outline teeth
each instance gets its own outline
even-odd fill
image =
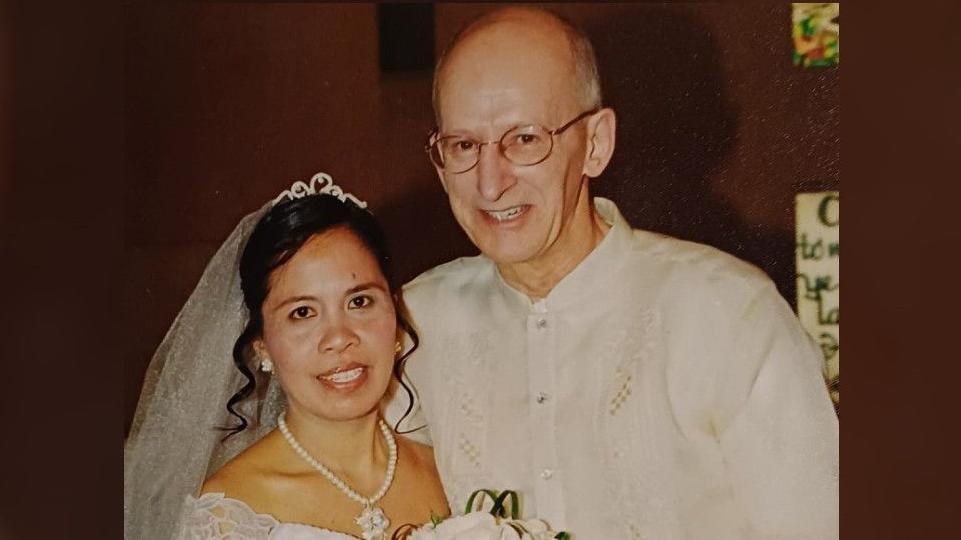
[[[488,211],[488,214],[500,221],[508,220],[515,217],[521,213],[521,206],[517,206],[501,211]]]
[[[332,375],[321,377],[323,379],[337,384],[350,382],[358,378],[362,374],[364,367],[358,367],[353,369],[332,374]]]

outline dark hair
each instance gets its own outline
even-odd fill
[[[402,379],[403,365],[419,343],[418,336],[404,315],[398,300],[398,286],[390,270],[390,259],[382,230],[370,213],[349,200],[345,202],[331,195],[319,194],[284,201],[271,208],[259,221],[248,239],[240,260],[241,287],[249,318],[243,331],[234,344],[233,351],[234,364],[247,380],[246,384],[229,399],[226,406],[228,412],[239,420],[239,424],[228,428],[227,438],[245,429],[248,425],[247,419],[235,409],[236,405],[252,394],[256,388],[256,379],[248,364],[252,344],[263,332],[262,306],[269,292],[269,278],[272,272],[290,260],[311,237],[338,228],[350,230],[361,240],[377,261],[381,272],[385,278],[395,302],[398,326],[412,338],[413,346],[395,362],[393,373],[409,396],[410,404],[395,429],[413,408],[413,393]]]

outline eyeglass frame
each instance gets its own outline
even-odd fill
[[[474,163],[462,171],[450,172],[448,174],[461,174],[469,171],[476,167],[480,159],[481,148],[485,145],[496,143],[500,153],[503,157],[515,165],[524,167],[537,165],[549,158],[553,151],[555,135],[559,135],[581,120],[599,112],[602,108],[594,108],[581,113],[568,122],[559,127],[549,131],[541,125],[535,124],[518,124],[507,129],[499,138],[485,141],[474,141],[478,147]],[[527,164],[516,163],[507,156],[502,141],[511,131],[524,126],[535,126],[545,130],[550,137],[550,147],[544,156],[537,161]],[[429,158],[433,164],[445,171],[445,166],[437,164],[431,156],[431,148],[437,144],[440,140],[455,135],[449,135],[442,137],[438,137],[439,133],[438,129],[434,129],[428,136],[428,141],[436,137],[434,141],[424,146]]]

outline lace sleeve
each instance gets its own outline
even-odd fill
[[[279,523],[269,515],[255,513],[248,505],[239,500],[227,498],[223,493],[206,493],[197,498],[189,496],[185,502],[183,518],[177,540],[266,540],[270,532]]]

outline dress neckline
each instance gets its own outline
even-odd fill
[[[285,521],[280,521],[272,515],[267,513],[259,513],[253,510],[245,501],[229,497],[223,492],[209,492],[201,494],[198,498],[188,494],[188,498],[191,503],[214,503],[224,501],[239,507],[244,511],[256,518],[267,520],[271,523],[271,530],[283,526],[289,527],[306,528],[320,533],[338,535],[347,540],[361,540],[360,537],[355,536],[339,531],[319,527],[305,523]]]

